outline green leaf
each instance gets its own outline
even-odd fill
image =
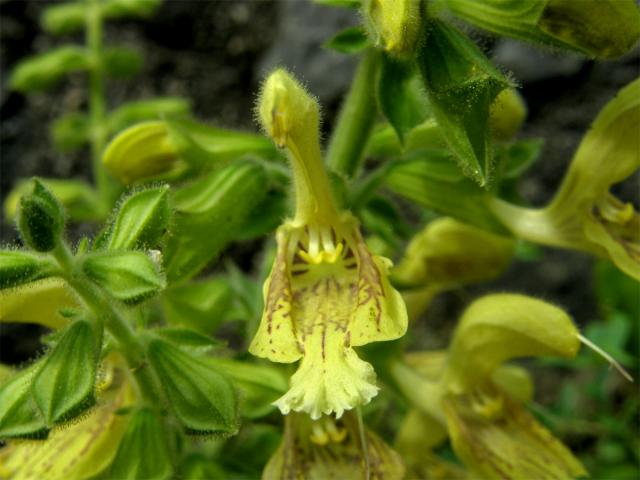
[[[102,12],[105,17],[110,19],[129,18],[147,18],[153,14],[161,4],[161,0],[107,0],[102,6]]]
[[[28,252],[16,250],[0,250],[0,289],[16,287],[43,278],[50,276],[55,270],[53,265],[46,259]]]
[[[53,250],[59,241],[64,229],[65,219],[64,211],[61,204],[45,186],[39,180],[34,179],[32,192],[21,197],[18,211],[17,222],[18,229],[22,238],[27,245],[36,251],[45,252]]]
[[[142,250],[154,248],[159,244],[168,227],[171,216],[171,212],[168,201],[168,195],[169,187],[165,185],[160,187],[138,191],[125,198],[120,204],[114,219],[102,241],[106,250]]]
[[[189,434],[234,434],[237,430],[237,402],[235,393],[230,381],[202,360],[165,341],[153,340],[148,343],[147,354],[151,365],[158,376],[173,412]]]
[[[413,64],[402,60],[397,60],[384,55],[377,90],[379,104],[382,112],[393,127],[401,142],[405,143],[405,137],[409,132],[428,118],[429,110],[427,99],[421,84],[420,77]]]
[[[82,260],[82,270],[89,278],[116,299],[129,304],[136,304],[154,295],[164,288],[165,284],[164,279],[159,270],[159,266],[149,256],[141,252],[96,252],[86,255]]]
[[[385,185],[397,194],[411,200],[424,207],[445,215],[451,216],[470,224],[498,233],[506,233],[504,226],[485,205],[485,197],[489,194],[469,180],[463,177],[459,170],[449,159],[449,153],[442,150],[428,149],[414,152],[401,161],[394,162],[385,178]]]
[[[107,214],[103,206],[95,191],[85,182],[77,180],[47,179],[41,179],[40,182],[61,202],[70,218],[80,221],[98,220]],[[10,219],[15,217],[17,212],[20,199],[24,194],[28,194],[31,190],[33,184],[31,180],[25,180],[19,182],[10,193],[6,196],[4,207],[6,218]]]
[[[87,2],[70,2],[68,3],[49,6],[45,9],[41,18],[41,23],[44,30],[50,33],[57,35],[69,34],[83,29],[85,25],[87,13]]]
[[[240,409],[244,417],[257,418],[264,416],[274,410],[273,402],[285,393],[289,387],[288,377],[283,370],[269,364],[260,364],[223,358],[207,357],[206,361],[211,367],[230,378],[238,389],[240,394]]]
[[[418,56],[418,62],[433,113],[449,146],[453,152],[460,167],[465,174],[482,186],[487,187],[491,184],[494,168],[490,137],[489,115],[491,105],[500,91],[507,87],[509,83],[476,46],[460,32],[453,27],[439,21],[433,21],[426,28],[426,37]]]
[[[239,231],[244,225],[249,214],[262,200],[268,187],[265,170],[258,163],[246,161],[241,163],[235,163],[208,175],[189,186],[176,191],[174,196],[175,214],[175,234],[168,239],[165,251],[165,265],[169,282],[186,281],[201,270],[230,242],[235,239]]]
[[[30,387],[33,376],[42,363],[38,362],[23,370],[5,382],[0,387],[0,439],[17,438],[40,439],[46,438],[49,430],[39,413],[31,394]]]
[[[128,77],[133,76],[141,70],[143,61],[141,54],[134,50],[124,47],[110,47],[103,50],[102,60],[105,73],[113,77]]]
[[[132,413],[125,433],[121,441],[113,461],[109,469],[107,477],[120,480],[162,480],[170,478],[173,472],[170,453],[167,444],[167,433],[156,413],[149,408],[140,408]]]
[[[91,128],[89,119],[87,114],[73,113],[66,114],[54,122],[50,130],[50,134],[53,140],[55,147],[62,152],[68,152],[79,149],[89,141],[91,132]]]
[[[101,336],[87,320],[77,320],[68,327],[59,341],[45,359],[43,364],[34,378],[31,388],[33,398],[47,426],[71,419],[89,408],[95,403],[94,390],[94,385],[101,341]]]
[[[28,58],[20,62],[13,71],[9,80],[11,88],[23,92],[45,90],[59,81],[67,73],[87,70],[91,64],[90,56],[85,49],[77,46],[63,46],[42,54]]]
[[[187,351],[195,353],[202,353],[210,351],[223,345],[223,343],[203,334],[187,328],[173,327],[165,327],[151,330],[152,335],[167,341]]]
[[[189,100],[176,97],[159,97],[151,99],[129,102],[117,108],[109,113],[107,121],[109,126],[109,131],[116,133],[136,123],[151,120],[158,120],[167,117],[185,115],[190,113],[191,108]]]
[[[361,27],[351,27],[341,31],[332,38],[323,44],[323,48],[331,49],[344,54],[354,54],[362,52],[369,44],[368,38],[365,30]]]
[[[173,287],[165,291],[162,297],[164,312],[169,324],[187,326],[203,333],[211,333],[221,324],[232,303],[232,293],[231,288],[225,279],[217,278],[209,280],[189,283]]]

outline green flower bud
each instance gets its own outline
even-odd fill
[[[490,108],[490,125],[492,137],[497,140],[510,140],[516,134],[523,124],[527,114],[527,107],[522,97],[516,89],[512,88],[506,88],[496,96]]]
[[[60,203],[40,181],[34,179],[34,185],[32,193],[23,196],[20,201],[17,222],[19,231],[25,243],[36,251],[45,252],[53,250],[60,240],[64,227],[64,212]]]
[[[102,159],[104,166],[113,176],[124,184],[129,184],[179,172],[185,168],[176,149],[170,138],[168,129],[165,122],[157,121],[151,121],[138,124],[122,132],[109,144],[104,153]]]
[[[363,3],[363,11],[370,34],[375,44],[391,54],[400,55],[409,54],[413,51],[421,25],[420,0],[368,0]]]

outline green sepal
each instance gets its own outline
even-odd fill
[[[39,412],[31,395],[30,387],[34,374],[41,365],[41,361],[19,372],[4,382],[0,388],[0,439],[4,440],[11,438],[42,439],[47,438],[49,430]]]
[[[455,15],[479,27],[502,36],[506,36],[537,43],[543,43],[562,48],[574,50],[593,57],[610,58],[620,56],[632,48],[640,35],[640,14],[635,0],[601,0],[590,2],[577,2],[573,0],[484,0],[480,9],[476,0],[445,0],[445,4]]]
[[[130,252],[96,252],[88,254],[82,259],[82,270],[89,278],[116,299],[129,304],[136,304],[154,295],[164,288],[165,282],[159,267],[148,255],[142,252],[128,251]]]
[[[47,179],[41,179],[40,182],[61,202],[70,218],[81,221],[97,220],[102,218],[106,213],[101,202],[96,193],[86,182],[77,180]],[[15,218],[17,212],[20,199],[24,194],[28,194],[31,190],[33,185],[32,180],[24,180],[17,183],[13,190],[8,194],[5,200],[4,207],[5,215],[7,219]]]
[[[149,120],[156,120],[172,116],[186,115],[190,113],[191,107],[189,100],[177,97],[159,97],[151,99],[129,102],[115,109],[108,114],[107,122],[109,127],[109,132],[119,132],[136,123]]]
[[[61,35],[73,33],[83,29],[86,21],[87,7],[87,2],[70,2],[62,4],[49,6],[44,11],[41,17],[41,24],[44,30],[55,35]]]
[[[264,416],[273,411],[275,407],[272,403],[288,391],[289,385],[288,377],[284,370],[273,365],[260,363],[252,363],[224,358],[208,357],[205,361],[213,368],[231,379],[239,392],[240,411],[243,417],[254,419]]]
[[[129,48],[123,47],[112,47],[104,49],[102,60],[103,67],[106,74],[113,77],[129,77],[138,73],[142,69],[143,60],[140,53]]]
[[[346,54],[354,54],[359,53],[369,46],[369,41],[365,29],[361,27],[351,27],[341,31],[329,40],[323,44],[323,47],[329,49]]]
[[[17,250],[0,250],[0,289],[16,287],[30,282],[50,276],[54,271],[53,265],[46,259],[28,252]]]
[[[94,387],[97,365],[102,337],[96,326],[85,320],[76,320],[66,328],[59,341],[47,356],[34,378],[31,387],[32,396],[47,426],[66,421],[75,417],[95,404]]]
[[[23,92],[45,90],[59,81],[65,74],[73,72],[87,70],[91,64],[90,56],[85,49],[77,46],[63,46],[42,54],[30,57],[20,62],[13,71],[9,80],[11,88]]]
[[[177,190],[174,195],[175,217],[175,234],[168,239],[165,251],[165,266],[169,282],[186,281],[201,270],[231,241],[235,239],[237,234],[244,225],[249,214],[262,200],[268,188],[267,176],[263,167],[256,162],[247,161],[239,163],[235,163],[202,178],[190,186]]]
[[[50,129],[50,135],[56,148],[62,152],[67,152],[79,149],[89,141],[91,132],[91,128],[90,121],[87,115],[74,112],[65,115],[55,120]]]
[[[214,434],[229,435],[237,432],[237,401],[235,392],[230,381],[198,356],[186,352],[182,349],[166,341],[154,339],[147,344],[147,354],[150,364],[160,380],[173,412],[188,434]]]
[[[65,219],[64,211],[61,204],[53,195],[39,180],[35,179],[33,183],[33,191],[22,196],[19,205],[17,219],[17,225],[21,236],[26,245],[39,252],[45,252],[53,250],[59,241],[64,229]]]
[[[399,195],[409,199],[424,207],[445,215],[451,216],[470,224],[498,233],[506,233],[506,229],[485,204],[485,199],[489,194],[470,180],[464,177],[456,166],[451,162],[448,151],[433,149],[426,149],[414,152],[406,158],[391,165],[385,179],[385,185]]]
[[[194,353],[207,353],[214,349],[222,347],[224,343],[213,338],[188,328],[174,327],[163,327],[149,331],[149,335],[156,337],[169,342],[178,347],[186,351]]]
[[[161,420],[155,412],[149,408],[141,408],[133,412],[127,413],[130,417],[128,425],[106,477],[121,480],[164,480],[172,477],[173,469],[170,452],[166,441],[167,433]]]
[[[254,155],[264,159],[274,159],[281,158],[281,154],[270,140],[264,136],[251,133],[218,128],[203,125],[192,121],[174,118],[166,120],[167,126],[172,142],[181,155],[194,169],[210,169],[230,160],[241,158],[250,155]]]
[[[110,225],[96,243],[95,249],[102,248],[109,250],[141,250],[154,248],[159,244],[169,225],[171,214],[168,198],[169,187],[165,186],[138,191],[125,198],[120,204]]]
[[[186,326],[205,334],[213,332],[224,320],[233,300],[233,293],[230,286],[226,280],[221,277],[202,281],[188,283],[169,288],[163,293],[162,300],[165,317],[170,324]]]
[[[102,13],[105,18],[113,19],[126,18],[147,18],[153,14],[161,4],[161,0],[107,0],[102,6]]]
[[[491,146],[489,116],[491,105],[498,93],[510,85],[507,79],[499,72],[476,46],[460,32],[451,26],[439,21],[432,21],[425,29],[426,38],[418,55],[418,62],[433,113],[442,130],[442,134],[452,151],[462,171],[480,185],[489,188],[493,175],[493,156]]]
[[[425,121],[429,115],[429,105],[417,71],[413,63],[395,59],[385,55],[382,61],[377,92],[380,109],[396,132],[400,141],[404,143],[406,135],[418,125]]]

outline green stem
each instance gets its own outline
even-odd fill
[[[91,127],[91,146],[92,164],[94,181],[106,211],[111,204],[113,187],[112,182],[102,164],[101,157],[106,141],[106,108],[103,63],[103,52],[102,15],[99,0],[90,0],[86,23],[86,40],[92,60],[92,67],[89,73],[89,111]]]
[[[327,164],[334,171],[352,178],[360,167],[366,145],[372,130],[376,116],[375,89],[375,81],[380,61],[380,54],[373,49],[369,49],[364,55],[359,65],[353,82],[340,112],[327,152]]]
[[[133,373],[141,398],[151,403],[157,401],[155,382],[153,375],[147,365],[144,350],[144,346],[127,320],[117,308],[109,302],[98,288],[93,285],[75,266],[73,256],[66,244],[61,241],[52,253],[64,273],[64,278],[95,316],[99,320],[103,322],[105,327],[117,341],[121,351]]]

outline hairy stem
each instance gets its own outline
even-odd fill
[[[151,403],[157,401],[157,397],[154,377],[147,365],[144,350],[144,346],[121,311],[109,301],[98,287],[94,286],[76,267],[73,256],[66,245],[61,241],[52,253],[63,272],[63,277],[80,298],[85,305],[104,326],[115,339],[133,374],[141,398]]]
[[[364,55],[359,65],[354,79],[340,112],[327,152],[327,163],[332,170],[351,178],[355,175],[361,164],[365,148],[375,121],[376,107],[374,94],[375,90],[375,80],[380,62],[380,54],[373,49],[369,49]]]

